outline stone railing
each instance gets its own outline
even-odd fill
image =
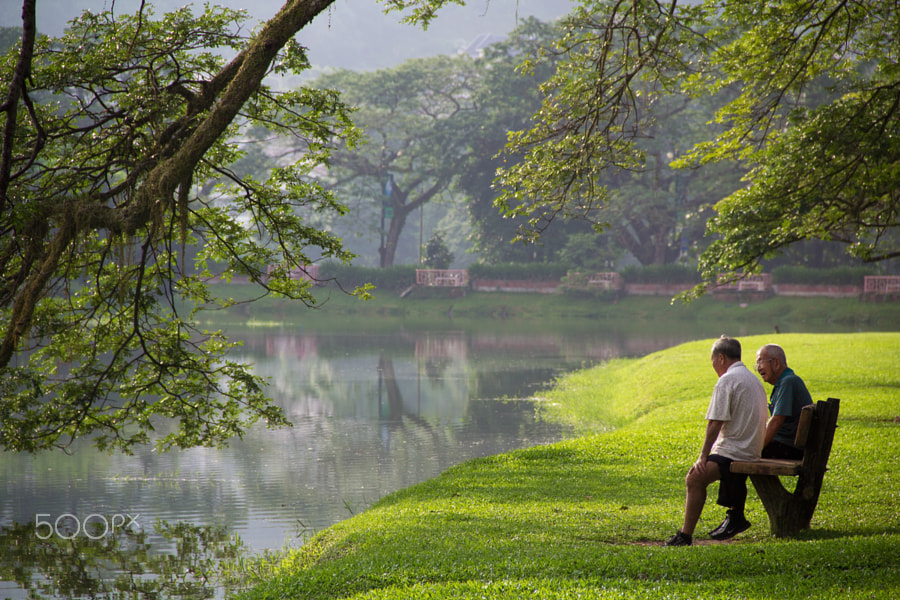
[[[416,284],[421,286],[432,287],[467,287],[469,282],[468,270],[462,269],[416,269]]]
[[[720,284],[715,287],[713,291],[718,292],[749,291],[766,292],[771,290],[772,286],[772,278],[771,274],[765,273],[760,274],[747,275],[729,283]]]
[[[864,276],[864,288],[863,293],[866,295],[881,295],[900,294],[900,276]]]
[[[588,276],[587,283],[589,288],[612,290],[617,290],[622,289],[623,283],[621,275],[615,272],[597,272]]]

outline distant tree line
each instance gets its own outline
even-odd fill
[[[430,266],[398,265],[389,268],[367,267],[328,262],[321,264],[318,274],[321,282],[339,281],[348,286],[360,286],[370,282],[377,291],[400,292],[416,284],[416,268],[431,268]],[[561,282],[576,272],[586,276],[595,272],[582,269],[575,265],[558,262],[532,263],[471,264],[467,269],[470,281],[481,280],[528,281],[539,282]],[[865,276],[878,274],[874,266],[844,266],[828,268],[782,266],[774,268],[771,272],[773,283],[778,284],[862,286]],[[677,264],[629,266],[619,272],[623,282],[628,283],[693,286],[700,282],[700,275],[695,268]]]
[[[765,185],[760,165],[782,151],[775,125],[795,118],[822,119],[833,103],[852,96],[852,87],[875,95],[874,104],[898,83],[878,66],[888,59],[873,54],[874,68],[842,64],[831,76],[802,75],[799,88],[785,80],[781,107],[769,113],[741,113],[751,91],[739,82],[750,74],[740,66],[740,46],[732,44],[733,54],[715,51],[692,37],[692,25],[703,25],[718,33],[727,23],[753,40],[759,34],[741,11],[727,11],[717,18],[674,2],[672,13],[656,14],[657,4],[636,2],[633,12],[621,12],[618,4],[584,0],[562,23],[548,24],[527,18],[507,41],[484,48],[479,56],[445,56],[418,60],[375,72],[340,71],[319,77],[312,85],[336,90],[358,109],[353,118],[365,141],[354,148],[335,138],[332,165],[322,182],[352,207],[355,219],[333,219],[327,226],[354,247],[361,264],[419,263],[425,241],[437,230],[458,263],[561,262],[597,271],[623,265],[698,265],[707,280],[713,272],[793,265],[820,268],[885,261],[884,269],[896,268],[898,194],[887,185],[868,204],[853,186],[865,182],[855,164],[889,165],[897,119],[889,107],[875,116],[879,146],[859,146],[866,156],[848,157],[854,174],[825,214],[817,208],[818,196],[807,195],[798,209],[788,188],[749,200]],[[638,50],[629,46],[629,30],[640,40],[659,40],[656,54],[631,64],[633,77],[616,79],[617,68]],[[801,169],[806,159],[803,147],[779,158]],[[871,40],[854,40],[869,55],[886,33],[878,29]],[[809,183],[823,189],[841,187],[836,174]],[[711,52],[722,63],[719,77],[702,66]],[[816,16],[799,11],[792,15],[798,24],[812,21]],[[790,214],[806,214],[807,224],[787,224]],[[796,173],[781,175],[781,186],[804,179]],[[864,2],[864,13],[879,16],[881,7]],[[664,17],[677,21],[673,30],[655,23]],[[742,216],[724,226],[740,202]],[[661,45],[682,43],[666,57]],[[809,66],[828,63],[828,57],[813,57]],[[716,262],[740,249],[742,258]],[[753,129],[769,117],[766,133]],[[738,123],[749,132],[741,143]],[[744,235],[748,223],[754,223],[753,236]],[[840,22],[866,23],[862,16]],[[768,90],[757,77],[752,86]],[[606,38],[608,47],[591,42]]]

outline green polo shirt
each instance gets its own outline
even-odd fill
[[[794,444],[798,422],[802,407],[813,403],[811,395],[801,378],[795,374],[792,369],[786,368],[776,383],[770,395],[769,412],[771,416],[783,416],[787,417],[783,425],[774,436],[774,440],[790,445]]]

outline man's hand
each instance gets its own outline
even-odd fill
[[[689,470],[689,474],[692,473],[705,474],[707,467],[708,461],[707,457],[701,456],[691,467]]]
[[[725,422],[720,420],[708,420],[705,432],[704,443],[699,458],[690,468],[689,473],[696,472],[702,475],[706,472],[708,457],[715,442]]]

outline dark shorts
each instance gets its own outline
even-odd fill
[[[721,477],[725,477],[731,475],[730,466],[733,461],[734,460],[727,457],[715,454],[708,455],[708,460],[717,464],[718,466]]]
[[[735,508],[742,511],[746,502],[747,492],[747,474],[731,473],[730,466],[734,460],[720,455],[710,454],[707,460],[716,463],[719,469],[720,477],[720,482],[717,503],[721,506],[728,508]]]
[[[774,440],[773,440],[762,450],[762,458],[779,459],[802,460],[804,455],[803,449]]]

